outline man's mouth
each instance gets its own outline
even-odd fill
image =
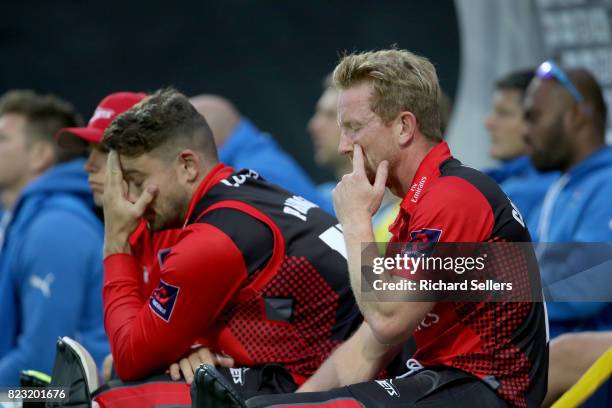
[[[104,188],[103,184],[101,183],[95,182],[91,182],[90,180],[89,185],[91,190],[95,192],[103,192]]]

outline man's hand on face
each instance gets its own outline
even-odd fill
[[[130,236],[139,224],[140,220],[148,206],[153,202],[158,191],[156,186],[149,186],[143,191],[134,204],[128,200],[128,192],[127,185],[124,180],[118,154],[114,151],[109,152],[105,178],[105,183],[103,199],[104,218],[105,228],[105,242],[104,255],[107,256],[116,253],[130,253],[128,240]]]
[[[196,369],[202,364],[209,364],[214,366],[233,367],[235,361],[231,357],[219,354],[213,353],[206,347],[202,347],[195,350],[188,356],[181,359],[178,363],[174,363],[169,367],[171,378],[176,381],[181,380],[181,373],[188,385],[192,383]]]
[[[353,172],[349,174],[344,175],[341,180],[333,191],[333,200],[337,218],[343,226],[349,225],[367,220],[369,223],[372,216],[379,208],[383,199],[388,171],[388,161],[383,161],[378,165],[374,185],[370,184],[365,169],[362,147],[356,144],[353,150]]]

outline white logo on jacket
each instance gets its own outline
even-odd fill
[[[239,187],[246,182],[248,178],[255,178],[255,179],[259,178],[259,174],[253,170],[248,170],[248,174],[235,174],[230,177],[226,179],[221,180],[220,182],[227,186],[232,187]]]
[[[54,276],[52,273],[48,273],[44,278],[42,278],[36,275],[32,275],[29,280],[30,285],[33,287],[40,290],[45,297],[49,298],[51,293],[50,287],[54,280]]]
[[[245,373],[249,370],[248,366],[247,368],[230,368],[230,371],[234,384],[244,385],[244,377]]]
[[[307,220],[306,216],[309,210],[318,206],[311,202],[300,196],[295,195],[285,200],[284,205],[283,212],[295,216],[303,221]]]
[[[391,396],[399,397],[400,395],[399,391],[395,385],[393,384],[392,379],[388,379],[390,380],[375,380],[375,382],[379,385]]]

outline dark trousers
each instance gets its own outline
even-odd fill
[[[324,392],[256,396],[247,401],[247,408],[280,407],[296,407],[359,408],[420,407],[435,408],[440,407],[463,408],[488,408],[507,407],[506,403],[486,384],[478,379],[458,370],[446,368],[438,369],[425,369],[406,377],[366,382],[348,386]]]

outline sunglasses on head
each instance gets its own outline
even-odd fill
[[[550,60],[547,60],[540,65],[537,69],[535,74],[537,78],[546,79],[555,78],[560,84],[566,88],[566,89],[578,103],[584,102],[584,97],[571,81],[566,74],[557,64]]]

